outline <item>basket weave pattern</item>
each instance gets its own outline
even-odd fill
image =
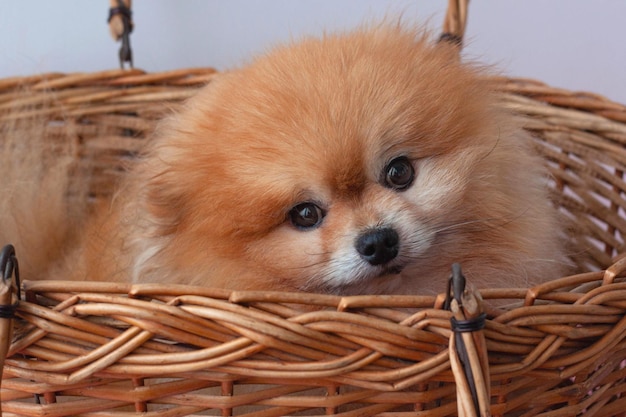
[[[3,416],[124,416],[133,410],[156,416],[253,414],[260,416],[344,414],[348,416],[457,416],[457,389],[449,354],[451,312],[442,309],[443,297],[356,297],[216,291],[198,287],[109,284],[43,281],[25,283],[25,301],[20,303],[17,314],[27,323],[4,363],[1,395]],[[484,334],[490,362],[492,415],[621,416],[626,408],[626,282],[623,278],[624,261],[618,261],[606,272],[590,272],[553,281],[532,289],[481,289],[484,299],[519,301],[516,308],[490,308]],[[625,252],[624,235],[626,108],[597,96],[555,89],[530,80],[493,79],[502,94],[503,105],[516,111],[531,132],[554,177],[554,195],[571,227],[569,231],[575,249],[572,258],[581,270],[605,269],[613,263],[615,255]],[[97,199],[110,194],[127,158],[134,156],[159,119],[217,74],[209,68],[154,74],[118,71],[93,74],[58,74],[0,81],[0,124],[44,114],[51,122],[46,133],[54,140],[70,135],[78,144],[77,162],[93,171],[91,195]]]
[[[624,179],[624,167],[626,163],[626,107],[589,93],[576,93],[549,87],[536,81],[519,79],[496,79],[497,86],[503,93],[503,105],[524,116],[524,127],[535,135],[538,150],[546,159],[551,174],[554,179],[554,195],[570,225],[569,237],[574,241],[572,260],[584,271],[596,268],[607,268],[613,257],[625,252],[624,235],[626,227],[624,191],[626,187]]]
[[[119,176],[123,171],[124,159],[135,156],[142,145],[142,140],[150,135],[159,119],[169,113],[176,104],[191,96],[201,86],[209,82],[217,72],[211,68],[199,68],[148,74],[140,70],[113,70],[94,73],[61,74],[55,73],[26,77],[9,78],[0,80],[0,119],[3,126],[22,120],[29,120],[45,117],[49,121],[45,133],[47,141],[74,141],[78,144],[77,167],[79,172],[88,173],[93,180],[90,189],[92,196],[97,199],[111,195]]]
[[[450,336],[450,312],[440,309],[442,298],[365,296],[344,298],[320,295],[213,291],[197,287],[103,284],[44,281],[25,284],[27,302],[20,304],[20,316],[32,325],[25,337],[12,347],[4,369],[2,393],[3,409],[7,415],[125,415],[122,406],[132,405],[138,411],[153,411],[155,415],[186,415],[211,411],[228,415],[241,406],[257,405],[262,415],[280,416],[310,410],[317,414],[333,414],[346,407],[361,415],[412,415],[416,411],[429,410],[428,416],[456,416],[455,386],[447,346]],[[491,311],[484,332],[490,357],[493,415],[535,415],[558,408],[560,415],[575,415],[583,409],[605,416],[618,415],[626,406],[626,369],[622,363],[626,358],[626,282],[613,276],[623,268],[618,265],[609,273],[598,272],[560,279],[529,292],[511,289],[482,291],[485,298],[526,298],[526,305],[509,311]],[[550,300],[549,306],[537,301]],[[303,312],[298,303],[308,306]]]

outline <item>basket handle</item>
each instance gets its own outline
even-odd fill
[[[130,33],[132,32],[134,25],[132,19],[131,0],[110,0],[110,5],[108,21],[110,32],[114,40],[119,41],[121,40],[121,46],[119,52],[120,67],[124,70],[124,63],[128,63],[131,69],[133,68],[132,51],[130,45]]]
[[[452,264],[452,274],[449,280],[446,304],[446,308],[452,312],[451,325],[452,332],[450,336],[449,349],[450,363],[456,386],[458,417],[482,417],[490,415],[490,377],[488,356],[483,329],[485,325],[485,316],[482,306],[482,298],[479,292],[467,283],[459,264]]]
[[[12,336],[12,327],[17,305],[16,296],[19,301],[20,295],[19,269],[14,247],[9,244],[4,247],[0,252],[0,376],[2,372]],[[2,414],[2,406],[0,403],[0,417]],[[0,377],[0,388],[3,383]]]
[[[448,5],[443,25],[443,30],[439,40],[448,42],[458,46],[460,49],[462,46],[463,40],[465,33],[467,21],[467,16],[469,0],[448,0]]]

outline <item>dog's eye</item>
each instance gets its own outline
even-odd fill
[[[384,184],[386,187],[398,190],[405,190],[411,185],[414,179],[415,172],[410,160],[406,157],[402,156],[392,160],[385,168],[384,177]]]
[[[325,215],[322,209],[317,205],[311,202],[304,202],[293,207],[289,212],[289,217],[292,224],[299,229],[307,229],[314,228],[320,225]]]

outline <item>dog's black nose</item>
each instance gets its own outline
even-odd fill
[[[361,257],[373,266],[385,264],[392,260],[397,256],[399,249],[399,237],[396,231],[390,228],[378,228],[368,230],[357,238],[355,246]]]

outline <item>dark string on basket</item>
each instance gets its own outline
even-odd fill
[[[17,299],[20,300],[21,296],[19,269],[18,261],[15,253],[15,249],[13,245],[9,244],[4,246],[0,252],[0,270],[2,273],[2,279],[8,284],[9,288],[11,285],[10,281],[15,277],[15,284],[17,295]],[[14,319],[17,306],[17,302],[9,305],[0,305],[0,318],[5,319]]]
[[[452,316],[451,321],[451,327],[454,332],[460,333],[464,333],[477,331],[481,330],[485,327],[486,317],[486,313],[482,313],[482,314],[476,317],[470,319],[464,320],[458,320]]]
[[[0,305],[0,319],[12,319],[15,317],[16,307],[17,309],[17,304],[13,303],[15,304],[5,305]]]
[[[463,40],[462,36],[452,33],[450,33],[446,32],[441,34],[438,40],[438,42],[445,42],[449,43],[458,47],[462,47]]]
[[[463,275],[461,267],[459,263],[453,263],[451,267],[452,273],[448,280],[446,294],[446,298],[444,304],[444,309],[450,310],[451,306],[452,299],[455,299],[461,306],[461,296],[465,290],[466,282],[465,276]]]
[[[114,7],[109,9],[109,15],[106,23],[110,23],[110,22],[114,16],[119,15],[120,15],[130,20],[132,16],[132,11],[122,3],[118,1],[119,7]],[[132,30],[132,24],[131,26],[131,32]]]

